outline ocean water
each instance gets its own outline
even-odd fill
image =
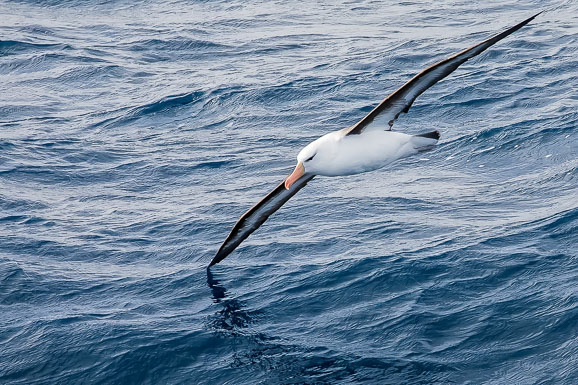
[[[574,1],[417,2],[365,1],[318,2],[276,1],[216,1],[0,0],[0,384],[577,384],[578,375],[578,4]],[[530,24],[466,64],[421,96],[393,128],[410,134],[439,129],[443,137],[436,149],[372,173],[338,178],[316,178],[220,264],[207,271],[207,265],[239,216],[290,173],[300,148],[324,133],[351,125],[419,70],[541,10],[547,10]]]

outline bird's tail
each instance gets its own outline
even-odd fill
[[[440,137],[440,132],[436,130],[429,132],[412,136],[411,142],[415,149],[419,151],[425,151],[431,149],[438,141]]]

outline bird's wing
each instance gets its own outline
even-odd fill
[[[527,24],[540,14],[541,12],[518,24],[482,42],[462,51],[431,66],[422,71],[385,99],[366,116],[360,121],[352,127],[345,130],[344,135],[360,134],[364,131],[378,129],[382,130],[386,128],[390,130],[394,122],[402,112],[407,113],[415,99],[430,87],[450,74],[462,64],[471,58],[479,54],[494,44]]]
[[[267,220],[269,216],[275,212],[310,181],[315,176],[306,174],[298,180],[288,189],[285,188],[283,180],[277,187],[243,215],[237,222],[211,262],[209,267],[221,261],[225,258],[244,240]]]

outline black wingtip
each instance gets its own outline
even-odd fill
[[[428,138],[430,139],[439,140],[441,136],[439,131],[437,130],[434,131],[416,135],[414,136]]]
[[[538,13],[531,17],[531,19],[533,19],[544,12],[544,10],[543,10],[539,12]]]
[[[209,268],[220,262],[220,261],[224,259],[224,256],[220,255],[222,254],[218,252],[215,256],[211,261],[207,268]]]
[[[527,19],[521,23],[520,24],[526,25],[528,23],[533,20],[538,16],[544,12],[544,10],[543,10],[539,12]]]
[[[527,24],[538,16],[544,12],[543,10],[539,12],[530,17],[523,21],[518,24],[522,26]]]
[[[526,25],[533,20],[538,16],[544,12],[543,10],[521,22],[516,25],[505,32],[510,32],[506,34],[508,34],[513,32],[517,30]]]

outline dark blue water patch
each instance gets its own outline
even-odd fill
[[[119,149],[109,149],[101,148],[92,144],[92,146],[83,151],[78,151],[77,149],[60,147],[62,148],[54,148],[49,151],[52,153],[58,152],[65,153],[61,155],[63,161],[75,164],[83,164],[92,165],[102,163],[106,164],[109,163],[114,163],[115,165],[119,162],[124,161],[131,158],[131,153],[123,151]],[[138,161],[133,162],[138,164]]]
[[[330,90],[336,85],[333,79],[321,79],[301,79],[287,82],[269,87],[269,88],[253,91],[250,100],[263,105],[269,104],[272,100],[281,101],[284,103],[291,103],[295,101],[295,99],[300,99],[315,95],[319,95],[324,92],[325,89]]]
[[[551,222],[549,223],[545,223],[538,228],[538,231],[545,236],[566,245],[570,246],[575,243],[578,239],[577,233],[578,211],[576,209],[553,216],[555,217],[547,219]],[[577,254],[575,252],[570,254]]]
[[[18,223],[26,225],[42,224],[47,225],[52,225],[52,222],[40,217],[29,216],[25,215],[12,215],[10,216],[0,217],[0,222],[7,222]]]
[[[13,142],[7,140],[3,140],[1,141],[0,142],[0,150],[4,151],[13,150],[14,150],[16,146]]]
[[[92,124],[90,128],[111,127],[123,125],[140,118],[146,115],[159,113],[202,101],[205,93],[201,91],[194,91],[194,92],[178,95],[173,95],[165,97],[157,101],[144,105],[136,107],[128,108],[119,111],[115,111],[118,115],[118,116],[105,119],[94,124]]]
[[[134,54],[132,56],[149,65],[153,65],[157,62],[169,62],[176,59],[181,60],[198,60],[204,57],[209,60],[224,54],[223,52],[231,49],[231,47],[213,42],[182,37],[177,37],[165,40],[154,39],[128,43],[126,45],[126,49]]]
[[[172,95],[150,104],[145,106],[140,107],[137,111],[137,114],[149,114],[164,111],[162,110],[170,109],[176,106],[180,106],[185,105],[199,101],[204,93],[199,91],[195,91],[197,92],[193,92],[181,95]]]
[[[359,236],[366,236],[370,237],[387,235],[391,234],[392,235],[398,232],[404,232],[408,230],[392,221],[384,224],[374,225],[359,232]],[[415,231],[414,229],[409,231]]]
[[[542,228],[545,232],[549,232],[556,231],[560,226],[564,226],[569,224],[573,224],[578,218],[578,210],[572,209],[565,212],[560,213],[539,222],[550,221],[550,223],[545,224]]]
[[[22,120],[33,120],[40,121],[53,119],[51,115],[57,112],[57,108],[53,106],[41,105],[34,105],[12,104],[8,103],[0,106],[0,122],[2,126],[9,127]]]
[[[58,76],[56,80],[59,82],[64,82],[68,84],[78,83],[84,86],[95,86],[101,83],[107,83],[109,78],[127,77],[133,74],[122,67],[114,65],[104,65],[96,67],[98,66],[83,67],[81,66],[73,68]]]
[[[79,170],[79,168],[74,166],[54,166],[50,167],[32,166],[17,166],[0,172],[0,176],[14,182],[21,182],[25,181],[38,183],[41,184],[69,184],[73,178],[85,179],[88,177],[84,177],[79,174],[75,174],[75,170]],[[94,174],[89,177],[94,177]]]
[[[16,216],[12,215],[14,216],[8,216],[1,218],[0,217],[0,221],[7,222],[20,222],[25,220],[26,218],[26,216]]]
[[[20,213],[24,210],[43,209],[49,207],[46,203],[31,199],[22,198],[14,197],[8,197],[0,193],[0,207],[8,212],[12,210]]]
[[[304,49],[311,47],[316,44],[311,42],[289,43],[273,43],[272,46],[263,47],[259,46],[263,43],[271,45],[271,41],[262,42],[254,41],[240,48],[245,50],[239,52],[239,55],[252,56],[256,55],[271,54],[278,54],[284,51],[290,51],[293,55],[295,50]]]
[[[27,57],[18,57],[13,59],[9,62],[0,64],[0,74],[4,74],[4,75],[17,73],[24,74],[32,74],[39,71],[43,71],[49,68],[53,69],[68,62],[69,62],[69,55],[60,53],[44,53],[42,54],[32,54]]]
[[[208,162],[203,162],[199,163],[194,167],[196,168],[204,168],[213,169],[231,165],[235,162],[229,161],[206,161]]]
[[[8,31],[12,31],[13,34],[14,31],[19,32],[25,35],[43,37],[56,35],[53,27],[45,25],[37,24],[28,24],[24,25],[20,25],[12,28],[8,27],[5,29]]]
[[[71,48],[69,45],[57,43],[36,43],[23,41],[11,40],[0,40],[0,55],[6,56],[30,52],[35,52],[51,50],[62,50]]]
[[[190,50],[198,54],[203,50],[225,49],[229,49],[230,47],[226,45],[208,41],[193,39],[181,36],[177,36],[170,39],[163,40],[159,39],[150,39],[127,44],[127,48],[131,51],[139,52],[142,51],[175,51],[180,54],[184,51]]]

